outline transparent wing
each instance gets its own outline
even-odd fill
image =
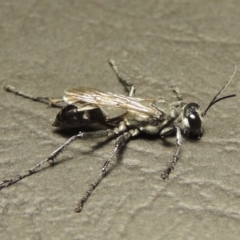
[[[92,88],[80,87],[75,87],[77,88],[67,89],[63,98],[66,103],[71,104],[84,106],[85,105],[88,107],[94,108],[103,106],[107,107],[118,108],[124,109],[128,111],[132,111],[138,113],[142,113],[151,116],[156,117],[160,117],[162,113],[158,109],[153,107],[154,99],[147,99],[135,98],[122,95],[114,94],[108,92],[106,93],[96,90]]]

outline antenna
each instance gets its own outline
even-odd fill
[[[237,70],[237,66],[235,66],[235,69],[233,73],[230,77],[226,84],[225,84],[215,96],[209,104],[205,110],[202,114],[203,118],[204,117],[209,109],[216,103],[220,101],[228,98],[235,97],[236,95],[237,94],[233,94],[222,97],[217,99],[217,98],[223,91],[228,85],[233,78]]]

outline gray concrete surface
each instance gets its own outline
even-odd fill
[[[114,141],[98,146],[104,139],[78,141],[71,145],[67,151],[59,157],[54,167],[46,167],[40,172],[0,192],[0,239],[181,239],[240,239],[240,192],[239,188],[240,172],[239,150],[240,146],[239,109],[239,97],[221,102],[210,111],[205,120],[205,132],[203,138],[199,141],[184,140],[179,163],[168,181],[160,180],[160,174],[173,154],[175,139],[171,137],[165,145],[160,139],[139,138],[131,141],[118,157],[118,161],[90,198],[82,214],[76,214],[73,210],[77,202],[83,195],[113,148]],[[172,102],[175,98],[168,87],[174,85],[178,85],[186,101],[197,101],[204,109],[214,95],[226,81],[240,61],[240,2],[236,0],[192,1],[188,0],[178,1],[45,1],[22,0],[24,1],[0,1],[0,79],[1,87],[9,83],[34,95],[61,96],[65,88],[81,85],[119,93],[124,92],[107,64],[107,58],[114,58],[122,74],[137,86],[137,97],[163,97]],[[1,123],[0,154],[0,180],[17,174],[33,166],[62,144],[71,134],[55,132],[51,125],[58,110],[13,95],[0,90],[0,119]],[[240,84],[239,69],[232,82],[226,90],[226,94],[234,93],[239,94]]]

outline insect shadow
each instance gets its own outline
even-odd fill
[[[199,105],[193,102],[185,103],[181,94],[177,87],[171,87],[177,99],[177,102],[169,103],[161,98],[152,98],[150,99],[134,97],[135,91],[135,86],[120,75],[114,61],[109,59],[109,63],[119,81],[123,86],[127,92],[127,96],[108,92],[107,93],[91,88],[81,87],[66,89],[62,98],[39,97],[30,95],[18,90],[14,87],[9,85],[5,86],[4,89],[17,95],[55,107],[61,108],[54,121],[53,126],[61,130],[61,134],[68,136],[70,138],[46,158],[28,170],[14,178],[6,179],[0,183],[0,189],[7,187],[39,171],[43,164],[48,163],[53,164],[58,155],[66,149],[71,143],[80,138],[97,138],[106,137],[105,141],[96,144],[93,148],[96,149],[114,138],[116,139],[113,151],[103,165],[100,173],[90,186],[75,208],[75,212],[81,212],[85,204],[95,189],[109,170],[109,164],[117,153],[119,159],[121,159],[123,154],[119,153],[119,149],[124,149],[126,142],[141,135],[148,136],[148,140],[162,139],[163,144],[170,147],[172,144],[164,139],[173,135],[176,136],[175,150],[172,159],[167,167],[161,174],[161,179],[167,179],[174,168],[179,158],[180,149],[182,144],[182,135],[194,139],[201,139],[203,132],[203,120],[210,108],[216,103],[225,99],[235,97],[235,94],[218,97],[231,81],[237,69],[237,67],[230,78],[210,102],[206,109],[202,112]],[[119,109],[123,112],[118,115],[113,115],[108,112],[109,108],[114,110]],[[95,123],[103,127],[96,130],[91,128]],[[61,107],[62,102],[67,105]],[[79,132],[79,128],[83,130]]]

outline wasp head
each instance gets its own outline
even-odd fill
[[[188,136],[200,138],[202,134],[203,130],[203,119],[199,104],[193,103],[187,103],[183,108],[182,118],[183,130],[184,134]]]
[[[226,83],[214,97],[207,107],[202,113],[198,104],[194,103],[189,103],[183,106],[182,121],[183,127],[183,131],[186,135],[200,138],[203,132],[203,119],[206,115],[209,109],[216,103],[225,99],[231,98],[236,96],[236,94],[233,94],[225,96],[218,98],[218,97],[228,85],[232,79],[235,73],[236,73],[237,67],[235,67],[235,69],[232,75],[228,81]]]

